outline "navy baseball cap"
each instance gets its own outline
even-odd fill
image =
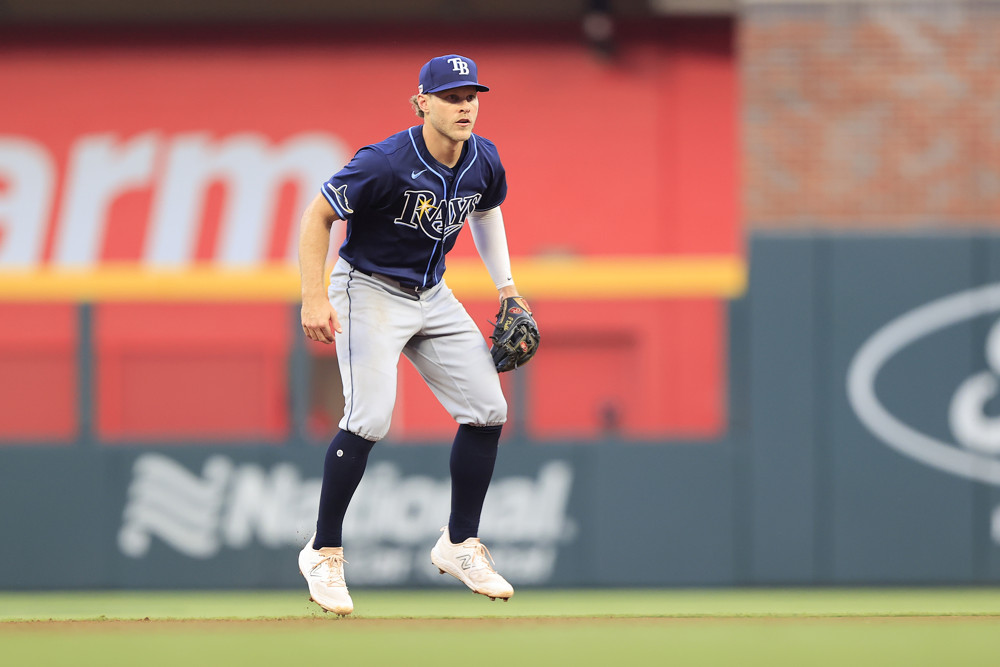
[[[422,67],[419,77],[418,92],[426,94],[463,86],[474,86],[481,92],[489,91],[488,87],[479,83],[477,75],[477,68],[474,61],[463,56],[452,54],[433,58]]]

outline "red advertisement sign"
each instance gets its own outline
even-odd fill
[[[109,46],[58,44],[7,47],[1,54],[0,84],[8,101],[0,110],[0,266],[88,266],[124,261],[173,266],[204,262],[241,266],[294,260],[295,223],[304,203],[358,148],[418,122],[409,105],[420,65],[441,48],[414,43],[373,50],[368,43],[243,43],[237,40],[224,47],[186,42]],[[497,142],[509,174],[510,194],[504,208],[515,254],[739,254],[736,199],[735,73],[725,31],[680,41],[642,39],[626,48],[616,63],[601,62],[574,42],[530,45],[495,43],[455,44],[479,62],[480,75],[493,89],[483,95],[477,132]]]
[[[277,300],[296,300],[297,219],[324,180],[346,163],[358,148],[420,121],[409,106],[420,65],[444,47],[401,36],[378,49],[365,39],[178,41],[9,44],[0,51],[0,88],[9,102],[0,106],[0,291],[6,300],[182,300],[201,293],[241,300],[275,283],[275,266],[283,286]],[[576,368],[597,368],[618,375],[581,391],[579,424],[567,430],[569,402],[556,400],[540,378],[538,400],[553,405],[532,417],[537,434],[592,433],[611,428],[639,435],[668,431],[704,435],[718,432],[724,420],[724,319],[721,300],[740,293],[744,280],[737,209],[735,79],[729,28],[646,36],[625,43],[616,61],[598,60],[575,40],[510,42],[457,39],[446,47],[476,59],[485,84],[476,132],[496,142],[508,173],[509,194],[503,208],[517,281],[538,309],[547,310],[545,378],[564,377]],[[618,307],[627,325],[607,344],[579,346],[580,303],[596,296],[604,303],[633,300]],[[449,281],[460,294],[465,284],[486,286],[472,297],[491,299],[484,271],[472,274],[476,252],[466,233],[450,258]],[[258,282],[212,282],[213,272],[250,271]],[[417,434],[437,428],[409,418],[401,421]],[[104,415],[97,425],[136,423]],[[672,374],[687,379],[684,388],[662,380]],[[108,385],[103,395],[127,395],[125,388]],[[666,330],[677,345],[658,346]],[[98,368],[99,382],[116,381]],[[267,428],[286,428],[279,416]],[[169,280],[149,271],[174,271]],[[53,283],[61,271],[79,272]],[[579,365],[581,354],[597,364]]]

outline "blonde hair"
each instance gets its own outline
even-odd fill
[[[419,106],[418,101],[419,94],[415,94],[410,98],[410,102],[413,108],[415,113],[418,117],[422,119],[425,115],[423,110]]]

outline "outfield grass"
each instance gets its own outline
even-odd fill
[[[465,656],[476,665],[822,665],[1000,665],[1000,589],[722,590],[520,590],[509,603],[493,602],[462,590],[390,591],[353,589],[357,613],[345,619],[323,614],[307,600],[306,592],[194,592],[0,593],[0,660],[9,665],[278,665],[301,660],[338,665],[441,665]]]

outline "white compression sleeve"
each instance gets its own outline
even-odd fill
[[[493,280],[497,289],[513,284],[509,254],[502,214],[499,206],[483,211],[473,211],[469,217],[471,233],[478,252]]]

